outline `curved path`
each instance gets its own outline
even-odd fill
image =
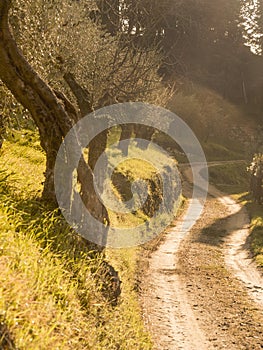
[[[244,285],[248,290],[248,292],[253,299],[263,308],[263,277],[252,258],[248,248],[247,240],[250,234],[250,220],[246,209],[230,197],[225,195],[213,186],[210,186],[209,193],[219,199],[220,202],[227,208],[229,217],[226,223],[226,229],[231,233],[225,240],[225,261],[228,268],[232,270],[234,274]]]
[[[154,252],[149,260],[149,266],[146,277],[142,284],[142,301],[145,323],[152,334],[156,350],[173,350],[180,349],[184,350],[229,349],[263,349],[263,328],[260,321],[263,316],[263,280],[244,248],[245,243],[249,234],[249,217],[243,208],[228,196],[224,195],[211,185],[208,192],[214,197],[208,196],[204,213],[196,225],[187,233],[182,228],[183,218],[177,221],[175,226],[169,230],[162,245]],[[184,174],[187,179],[187,191],[190,196],[191,171],[188,167],[184,167]],[[256,307],[251,298],[258,302]],[[252,340],[248,343],[248,333]],[[220,164],[214,162],[210,165]]]

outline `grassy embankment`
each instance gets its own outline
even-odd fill
[[[112,307],[104,292],[103,277],[103,255],[90,251],[88,246],[71,230],[59,215],[36,200],[41,191],[44,167],[44,156],[35,137],[31,134],[31,139],[18,137],[16,142],[5,142],[0,156],[0,227],[0,349],[64,349],[151,349],[151,341],[143,327],[136,289],[136,281],[138,250],[134,248],[105,253],[119,271],[122,282],[122,295],[117,307]]]
[[[124,349],[152,349],[151,337],[144,330],[138,298],[138,280],[141,269],[141,258],[157,246],[160,237],[142,247],[119,249],[106,249],[105,255],[91,251],[87,243],[71,230],[60,215],[37,200],[42,190],[43,175],[45,158],[35,134],[31,132],[23,133],[14,131],[12,139],[4,143],[0,158],[0,283],[0,349],[35,349]],[[130,182],[118,189],[118,175],[125,175],[131,182],[137,178],[154,180],[156,175],[150,161],[161,163],[161,158],[152,152],[148,163],[141,160],[123,161],[116,170],[116,183],[113,190],[118,198],[129,197],[131,193]],[[105,259],[118,270],[122,284],[122,294],[117,306],[113,308],[110,302],[111,295],[104,277],[104,263]],[[142,223],[147,217],[147,213],[139,210],[135,214],[117,215],[110,211],[111,223],[121,227],[125,227]],[[138,157],[141,151],[131,152],[130,156]],[[113,157],[118,159],[118,152],[113,149]],[[117,138],[113,135],[111,143]]]
[[[249,193],[249,175],[245,168],[249,165],[245,162],[239,163],[226,164],[218,166],[210,167],[210,181],[216,185],[221,191],[228,193],[245,206],[250,216],[251,222],[251,231],[250,242],[251,250],[255,259],[259,266],[263,267],[263,206],[254,202]]]
[[[242,159],[254,150],[248,149],[248,143],[245,144],[245,141],[249,141],[258,124],[253,115],[251,115],[241,106],[237,106],[230,102],[214,91],[204,86],[187,79],[183,79],[179,80],[175,79],[179,85],[177,90],[169,102],[169,109],[175,113],[185,121],[191,128],[198,138],[205,152],[208,161]]]

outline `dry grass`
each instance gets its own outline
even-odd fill
[[[107,259],[119,269],[122,282],[122,296],[117,306],[113,307],[102,292],[103,287],[102,264],[105,256],[90,250],[89,246],[72,231],[56,211],[51,211],[37,200],[41,188],[39,184],[43,181],[44,155],[37,147],[31,148],[23,139],[17,139],[15,143],[5,142],[0,158],[1,169],[0,176],[0,331],[0,348],[7,349],[33,350],[42,349],[124,349],[151,349],[151,342],[143,327],[135,284],[136,250],[130,252],[123,250],[106,253]]]
[[[244,156],[248,156],[251,150],[248,150],[248,143],[256,129],[256,124],[253,118],[248,119],[246,113],[238,106],[231,103],[225,99],[218,93],[192,81],[187,79],[180,79],[178,91],[174,94],[169,103],[169,109],[175,113],[180,117],[189,125],[196,135],[204,148],[205,154],[209,160],[244,159]]]

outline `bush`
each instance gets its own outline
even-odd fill
[[[263,199],[263,154],[259,153],[254,155],[251,165],[247,169],[250,174],[251,174],[250,189],[253,197],[256,201],[257,203],[261,204]]]

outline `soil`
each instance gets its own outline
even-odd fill
[[[149,267],[141,284],[142,290],[141,299],[144,318],[146,326],[152,335],[155,350],[203,350],[217,349],[242,350],[263,349],[263,281],[262,276],[250,258],[247,248],[247,238],[249,234],[249,221],[246,211],[230,198],[211,186],[202,216],[188,233],[184,232],[181,228],[183,218],[175,223],[175,226],[168,231],[163,242],[148,260]],[[190,182],[190,175],[186,170],[187,181]]]

